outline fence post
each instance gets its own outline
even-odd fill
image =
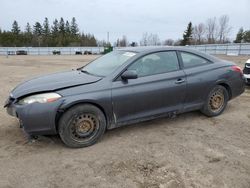
[[[240,42],[239,47],[238,55],[241,55],[241,50],[242,44]]]

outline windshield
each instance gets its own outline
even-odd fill
[[[102,76],[106,76],[110,74],[123,64],[129,59],[136,55],[137,54],[133,52],[119,51],[113,51],[91,62],[81,69],[82,72],[84,72],[95,75]]]

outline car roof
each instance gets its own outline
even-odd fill
[[[170,50],[176,50],[183,51],[196,54],[203,57],[208,59],[214,62],[217,61],[219,61],[219,59],[215,57],[197,50],[194,49],[190,47],[171,46],[170,46],[145,46],[141,47],[128,47],[116,48],[116,50],[123,51],[129,51],[139,53],[149,53],[161,51]]]

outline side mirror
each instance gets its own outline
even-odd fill
[[[127,70],[124,72],[123,73],[121,76],[121,77],[123,80],[134,79],[138,78],[138,75],[136,71],[134,70]]]

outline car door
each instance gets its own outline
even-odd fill
[[[112,99],[113,111],[115,119],[115,123],[120,124],[126,124],[127,121],[139,119],[179,110],[183,107],[183,103],[186,93],[186,80],[184,72],[180,68],[176,52],[174,51],[165,51],[148,54],[138,59],[127,68],[127,70],[135,70],[139,78],[126,80],[118,79],[112,83]]]
[[[183,69],[186,75],[187,83],[187,91],[186,95],[185,106],[184,108],[190,108],[190,109],[199,107],[203,104],[204,100],[206,97],[211,86],[215,81],[217,79],[216,76],[209,71],[214,69],[213,64],[212,62],[198,55],[192,53],[179,51],[181,52],[178,52],[182,63]]]

